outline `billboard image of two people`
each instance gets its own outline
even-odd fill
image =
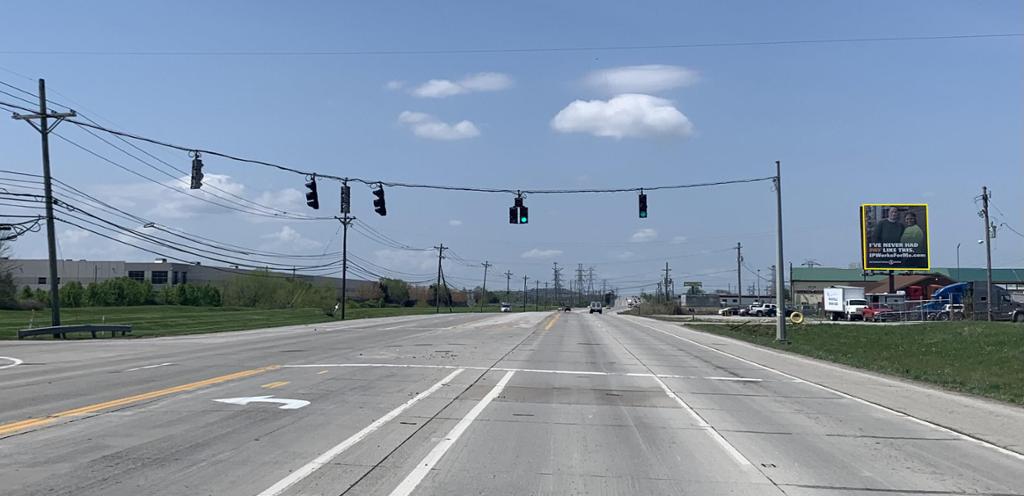
[[[928,221],[926,204],[862,204],[861,209],[861,235],[864,270],[930,270],[930,259],[928,247]]]

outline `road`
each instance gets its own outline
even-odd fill
[[[790,373],[716,349],[721,337],[698,342],[696,333],[671,324],[630,317],[574,312],[400,317],[258,331],[150,339],[4,343],[0,349],[0,391],[0,493],[7,495],[259,495],[648,494],[743,495],[1024,494],[1024,455],[814,383],[815,366],[775,356],[798,372]],[[889,387],[894,401],[909,392]],[[859,385],[877,380],[858,376]]]

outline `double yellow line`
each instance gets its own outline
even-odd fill
[[[546,331],[550,330],[559,319],[561,315],[560,313],[556,313],[552,319],[545,325],[544,330]]]
[[[125,406],[174,394],[193,390],[233,380],[249,377],[269,371],[279,369],[278,364],[260,368],[241,371],[195,382],[90,405],[68,410],[43,417],[33,418],[4,424],[0,424],[0,437],[20,431],[44,426],[55,422],[62,418],[92,414],[102,411]]]

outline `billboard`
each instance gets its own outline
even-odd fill
[[[926,204],[861,204],[861,244],[864,270],[930,270],[928,218]]]

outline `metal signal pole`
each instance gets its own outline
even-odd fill
[[[47,108],[46,92],[44,79],[38,79],[39,101],[39,113],[27,115],[14,114],[13,119],[26,121],[41,133],[41,141],[47,236],[50,296],[51,300],[51,326],[61,325],[59,293],[59,277],[57,271],[56,237],[53,213],[53,200],[48,137],[49,133],[67,117],[74,117],[78,115],[72,110],[66,113],[50,113]],[[51,127],[48,122],[49,117],[55,121]],[[40,120],[38,125],[33,122],[34,118]]]
[[[776,175],[773,182],[775,187],[777,204],[777,250],[775,275],[777,312],[776,341],[787,342],[786,324],[785,320],[786,316],[784,292],[784,286],[781,269],[784,263],[783,256],[783,235],[782,212],[781,175],[781,166],[780,161],[776,161]]]

